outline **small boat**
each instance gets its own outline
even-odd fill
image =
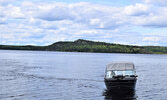
[[[131,62],[111,62],[113,63],[109,63],[106,67],[105,76],[104,80],[106,87],[108,91],[123,91],[121,92],[126,91],[124,92],[129,91],[134,91],[135,89],[137,78],[137,77],[134,64]]]

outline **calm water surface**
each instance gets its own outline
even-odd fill
[[[3,100],[69,100],[117,100],[120,98],[126,98],[126,100],[166,100],[167,96],[167,55],[156,55],[134,54],[120,54],[98,53],[80,53],[58,52],[34,51],[18,51],[0,50],[0,99]],[[112,94],[108,95],[105,91],[104,77],[105,65],[113,61],[132,61],[136,65],[136,69],[138,76],[138,80],[136,86],[136,92],[133,94],[123,96],[118,94]]]

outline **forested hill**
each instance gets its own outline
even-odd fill
[[[74,52],[90,52],[107,53],[130,53],[147,54],[167,54],[167,47],[155,46],[138,46],[126,45],[116,44],[101,42],[90,41],[88,40],[79,39],[75,41],[65,41],[57,42],[47,46],[32,46],[28,45],[26,46],[22,46],[4,45],[0,45],[0,49],[11,50],[34,50],[51,51],[57,51]]]
[[[53,44],[48,46],[47,49],[47,50],[52,51],[61,51],[76,52],[92,52],[107,53],[151,53],[147,51],[143,48],[145,47],[131,46],[127,45],[113,44],[102,42],[97,42],[91,41],[80,39],[78,40],[77,40],[73,42],[57,42]]]

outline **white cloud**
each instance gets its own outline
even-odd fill
[[[54,23],[55,20],[58,24],[59,23],[58,21],[63,21],[63,20],[70,21],[70,20],[74,22],[72,23],[78,23],[88,25],[93,28],[108,29],[112,29],[121,25],[124,24],[125,19],[121,18],[124,17],[119,14],[121,8],[112,7],[99,5],[95,4],[87,3],[81,2],[83,3],[67,4],[63,3],[45,4],[45,5],[42,3],[39,4],[34,7],[34,4],[31,2],[25,2],[21,5],[24,6],[21,8],[24,13],[24,15],[28,16],[31,20],[32,21],[35,19],[41,19],[47,21],[51,21]],[[97,22],[97,18],[98,20],[100,22]],[[96,23],[95,21],[96,19]]]
[[[16,0],[0,0],[0,5],[5,6],[9,4],[14,1]]]
[[[65,20],[70,19],[68,20],[73,20],[75,17],[70,10],[68,6],[69,5],[63,4],[56,4],[54,5],[41,6],[40,4],[39,9],[39,11],[38,11],[36,16],[35,17],[45,20],[50,21]]]
[[[167,5],[167,1],[165,0],[143,0],[146,2],[144,3],[149,3],[162,6],[166,6]]]
[[[25,18],[25,16],[20,9],[21,8],[16,6],[10,5],[6,5],[8,6],[0,6],[0,17],[4,19],[15,18]]]
[[[4,18],[0,18],[0,25],[6,24],[6,21],[5,23],[6,19]]]
[[[151,41],[156,42],[160,40],[160,37],[143,37],[142,41]]]
[[[147,15],[148,15],[151,10],[151,6],[150,5],[140,4],[136,3],[138,4],[134,5],[126,6],[124,11],[125,13],[125,14],[134,16]]]
[[[159,8],[153,9],[151,13],[148,15],[147,16],[135,17],[132,18],[133,22],[132,23],[136,25],[139,25],[149,27],[155,27],[159,28],[163,27],[167,27],[167,18],[166,20],[167,16],[167,12],[166,14],[167,8],[167,7],[161,7]]]
[[[76,33],[73,34],[78,35],[83,34],[81,35],[86,34],[92,34],[90,35],[98,34],[98,31],[96,30],[84,30],[80,31]]]
[[[5,12],[6,16],[9,18],[25,18],[25,15],[21,12],[20,7],[17,7],[15,6],[10,5],[6,7]]]
[[[12,43],[35,44],[50,44],[57,41],[68,40],[75,40],[80,38],[87,39],[111,42],[131,44],[147,44],[147,42],[152,43],[159,42],[158,38],[147,36],[143,36],[137,32],[132,28],[142,26],[148,28],[162,28],[160,27],[167,28],[167,7],[164,6],[162,7],[151,5],[148,0],[146,4],[139,3],[122,7],[115,7],[97,4],[85,2],[75,3],[63,3],[57,2],[49,3],[25,1],[19,5],[19,3],[16,5],[8,3],[4,6],[0,5],[0,41],[6,44]],[[135,32],[131,32],[132,29]]]

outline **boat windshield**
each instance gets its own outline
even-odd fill
[[[131,70],[129,71],[107,71],[106,76],[106,78],[112,78],[113,76],[122,75],[124,76],[129,75],[130,76],[131,75],[135,75],[135,72]]]

